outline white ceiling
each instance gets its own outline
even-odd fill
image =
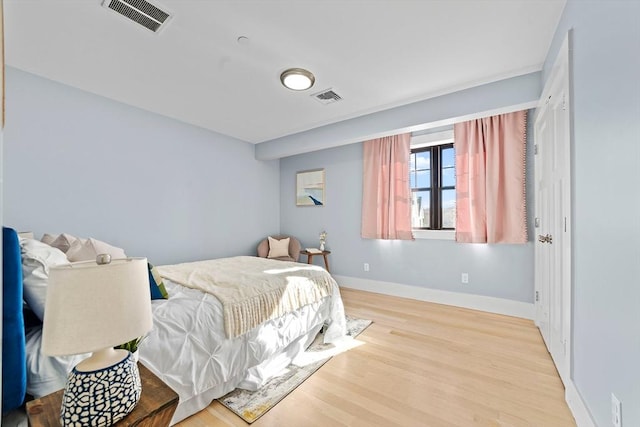
[[[173,14],[168,26],[156,34],[102,6],[102,0],[5,0],[5,56],[8,65],[131,105],[253,143],[257,143],[480,84],[540,70],[566,0],[251,0],[149,0]],[[279,74],[289,67],[304,67],[316,75],[315,87],[303,92],[294,92],[280,86]],[[309,95],[331,87],[345,99],[323,106]],[[248,44],[237,43],[240,36],[248,37]]]

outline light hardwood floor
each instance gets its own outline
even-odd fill
[[[357,338],[365,344],[333,358],[282,401],[254,423],[254,427],[341,426],[462,426],[522,426],[561,427],[576,426],[564,399],[564,389],[540,335],[532,321],[512,317],[347,289],[342,289],[346,312],[353,316],[371,319],[375,322]],[[208,408],[180,423],[179,427],[210,426],[247,426],[245,422],[214,400]]]

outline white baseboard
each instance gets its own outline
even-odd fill
[[[589,411],[586,406],[573,381],[569,380],[565,385],[565,399],[575,419],[577,427],[597,427],[591,416]]]
[[[346,276],[332,275],[341,287],[356,289],[389,295],[454,306],[478,310],[533,320],[535,315],[535,304],[500,298],[440,290],[395,283]]]

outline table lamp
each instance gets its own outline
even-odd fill
[[[113,347],[142,336],[152,329],[152,320],[147,262],[146,258],[128,258],[111,260],[110,255],[98,255],[97,261],[79,262],[50,268],[43,326],[43,353],[53,356],[79,354],[92,352],[91,356],[74,367],[67,380],[62,402],[61,419],[62,426],[109,426],[123,418],[134,409],[141,395],[141,383],[137,366],[128,350],[114,350]]]

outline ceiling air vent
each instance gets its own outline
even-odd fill
[[[342,100],[342,97],[330,88],[320,92],[310,95],[319,102],[325,105],[333,103]]]
[[[112,10],[141,25],[154,32],[158,32],[169,19],[171,15],[164,11],[144,0],[105,0],[103,6]]]

